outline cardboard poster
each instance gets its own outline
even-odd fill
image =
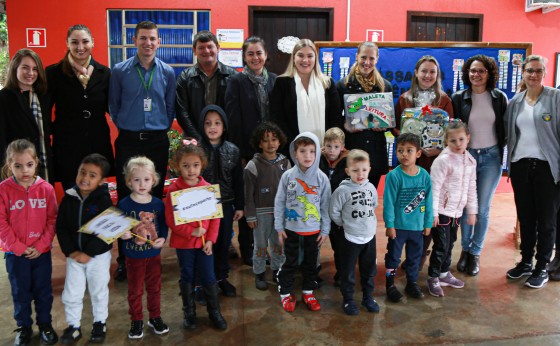
[[[422,148],[431,148],[444,149],[444,139],[445,129],[449,122],[449,116],[447,112],[439,108],[424,106],[425,107],[406,108],[403,113],[401,120],[401,133],[412,133],[417,135],[421,138]]]
[[[219,185],[215,185],[196,187],[172,192],[171,195],[175,225],[179,225],[202,220],[218,218],[223,218],[223,212],[220,200],[221,195]]]
[[[395,118],[393,100],[393,93],[368,93],[366,94],[348,94],[344,95],[344,102],[346,122],[347,128],[351,130],[364,130],[374,128],[391,128],[395,127]]]
[[[80,233],[93,234],[108,244],[111,244],[125,232],[140,223],[139,221],[128,216],[120,210],[114,207],[110,207],[84,225],[79,230]]]

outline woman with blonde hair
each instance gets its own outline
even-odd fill
[[[284,74],[277,78],[270,97],[270,109],[271,119],[280,126],[286,135],[289,143],[301,132],[309,131],[317,135],[321,143],[326,129],[333,127],[341,127],[343,121],[341,103],[333,79],[324,75],[320,68],[317,49],[310,39],[301,39],[294,47],[288,66]]]

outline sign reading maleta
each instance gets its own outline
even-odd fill
[[[27,41],[27,47],[29,48],[46,47],[46,28],[28,28],[26,29],[27,35],[26,34]]]

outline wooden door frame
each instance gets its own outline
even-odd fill
[[[272,12],[294,12],[323,13],[327,13],[329,18],[328,28],[327,32],[332,41],[334,37],[334,8],[291,7],[261,6],[248,6],[248,13],[249,21],[248,26],[249,32],[249,36],[253,35],[254,15],[255,12],[263,11]]]
[[[440,12],[411,11],[407,11],[407,41],[413,41],[411,26],[412,18],[413,16],[434,17],[450,17],[457,18],[478,19],[479,24],[478,31],[478,41],[482,41],[483,20],[484,16],[483,14],[460,13]]]

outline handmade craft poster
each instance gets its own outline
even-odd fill
[[[179,225],[192,222],[223,217],[223,212],[220,200],[221,195],[219,185],[215,185],[196,187],[172,192],[171,195],[175,225]]]
[[[449,122],[449,116],[447,112],[441,109],[433,107],[426,106],[424,107],[406,108],[403,113],[401,120],[401,133],[412,133],[420,136],[422,143],[422,148],[431,148],[444,149],[444,139],[445,129]]]
[[[348,94],[344,95],[345,114],[347,128],[351,130],[364,130],[374,128],[391,128],[395,127],[395,118],[393,100],[393,93],[368,93],[366,94]]]
[[[114,207],[110,207],[84,225],[79,230],[80,233],[93,234],[108,244],[112,244],[117,239],[125,232],[137,225],[139,221],[128,216],[120,210]]]

